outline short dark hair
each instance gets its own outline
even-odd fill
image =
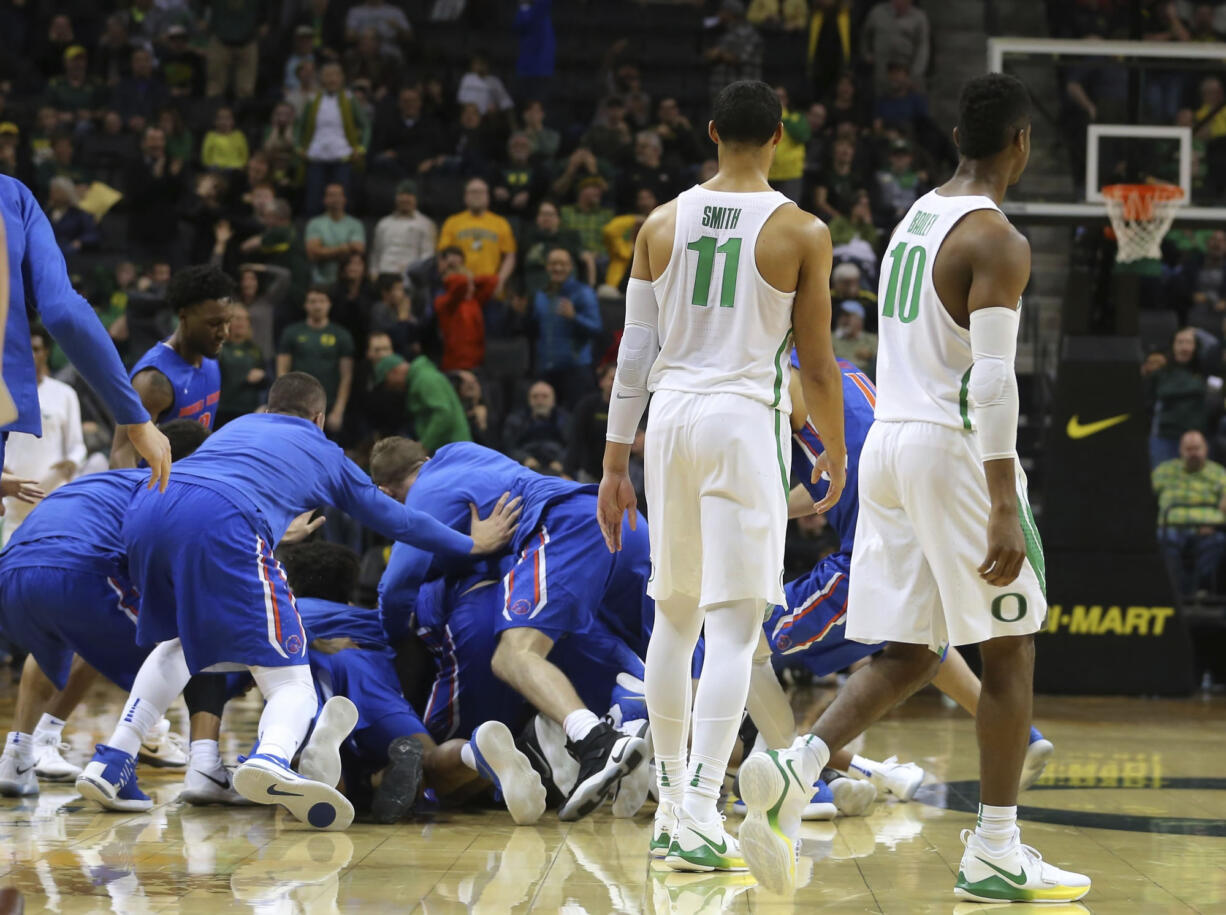
[[[52,348],[54,343],[52,336],[42,324],[36,324],[31,325],[29,333],[31,338],[38,337],[43,341],[44,348],[49,352]]]
[[[780,123],[782,115],[781,104],[774,90],[765,82],[758,80],[740,80],[730,84],[721,91],[715,101],[712,118],[721,142],[757,146],[763,146],[771,140]]]
[[[455,245],[450,245],[443,248],[438,252],[440,256],[458,255],[463,258],[464,257],[464,253],[463,249]]]
[[[330,303],[332,298],[332,288],[326,284],[318,283],[314,283],[309,286],[305,295],[316,294],[321,294],[328,298]]]
[[[163,425],[159,428],[167,438],[171,448],[172,462],[186,458],[200,447],[209,435],[209,430],[201,423],[195,420],[185,419],[177,419]]]
[[[320,540],[300,543],[278,551],[278,556],[283,566],[291,589],[296,598],[316,598],[344,604],[350,601],[355,590],[359,572],[359,558],[350,548]]]
[[[326,393],[321,383],[313,376],[303,372],[291,371],[277,378],[269,390],[267,410],[272,413],[296,416],[302,418],[311,419],[326,409],[327,401]]]
[[[959,101],[958,144],[960,154],[966,159],[982,159],[991,157],[1005,149],[1014,139],[1014,131],[1024,129],[1030,120],[1031,103],[1027,87],[1015,77],[1001,73],[990,73],[973,78],[964,85]]]
[[[370,466],[370,476],[377,485],[395,485],[424,464],[427,458],[425,450],[420,443],[401,436],[389,436],[376,443],[371,453]]]
[[[393,273],[380,274],[377,283],[378,290],[380,295],[397,286],[404,287],[404,282],[401,275]]]
[[[219,268],[211,265],[195,265],[180,270],[171,277],[166,296],[167,305],[174,311],[178,312],[209,300],[222,300],[230,297],[234,290],[234,284],[228,275]]]

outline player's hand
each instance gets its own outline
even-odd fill
[[[522,498],[518,496],[511,500],[509,492],[504,492],[490,514],[484,519],[479,518],[477,505],[470,503],[471,517],[470,535],[473,541],[472,554],[494,553],[509,543],[517,527],[518,519],[522,511]]]
[[[1007,586],[1017,578],[1026,557],[1025,540],[1016,511],[994,509],[990,514],[987,529],[988,547],[986,557],[978,569],[980,577],[993,586]]]
[[[144,423],[125,425],[126,433],[136,451],[149,465],[151,474],[148,489],[158,488],[159,492],[164,492],[168,484],[171,467],[171,449],[168,439],[150,420]]]
[[[830,482],[824,499],[814,505],[814,512],[820,514],[824,513],[832,509],[838,502],[846,483],[846,453],[833,457],[828,449],[820,455],[815,463],[812,473],[810,482],[815,485],[824,477]]]
[[[22,479],[15,474],[3,473],[0,477],[0,496],[7,498],[13,498],[24,503],[33,504],[44,498],[45,492],[38,486],[38,481]],[[2,514],[2,505],[0,505],[0,514]]]
[[[627,473],[623,472],[613,472],[606,470],[599,485],[597,509],[597,518],[603,536],[610,553],[620,551],[622,544],[622,520],[625,512],[629,511],[629,522],[632,530],[637,530],[637,496]]]
[[[313,510],[309,510],[293,519],[280,541],[281,545],[297,543],[305,540],[326,523],[326,517],[322,515],[312,520]]]

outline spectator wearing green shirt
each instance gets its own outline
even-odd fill
[[[88,74],[88,53],[83,46],[73,44],[64,51],[64,74],[51,79],[47,85],[45,103],[56,109],[61,125],[87,124],[100,116],[106,97],[106,87]]]
[[[209,41],[206,52],[207,97],[214,98],[227,94],[232,86],[237,99],[249,98],[254,94],[259,64],[258,40],[268,32],[268,5],[266,0],[214,0],[209,6]]]
[[[353,254],[365,254],[366,246],[365,228],[361,221],[345,213],[346,201],[345,189],[341,183],[331,183],[325,189],[323,197],[325,212],[307,222],[305,238],[307,258],[312,262],[312,282],[319,284],[334,284],[337,280],[339,264]]]
[[[341,430],[352,387],[355,343],[348,329],[329,321],[331,302],[328,288],[312,287],[307,294],[305,302],[306,320],[286,327],[281,336],[276,362],[277,377],[292,371],[306,372],[321,382],[327,395],[328,409],[325,428],[334,435]]]
[[[259,346],[254,342],[249,312],[243,305],[235,303],[232,307],[228,336],[218,357],[221,378],[220,397],[216,424],[218,428],[234,418],[256,411],[260,404],[261,393],[267,384],[265,358]]]
[[[1189,430],[1182,435],[1179,444],[1179,457],[1160,463],[1152,472],[1152,483],[1159,505],[1159,538],[1173,577],[1185,597],[1200,589],[1211,587],[1226,549],[1226,535],[1221,528],[1226,522],[1226,468],[1208,459],[1208,443],[1199,430]]]
[[[1147,394],[1154,407],[1153,431],[1149,439],[1151,468],[1178,455],[1181,436],[1189,429],[1203,429],[1206,422],[1207,381],[1200,365],[1200,348],[1195,328],[1185,327],[1173,336],[1171,350],[1166,354],[1154,353],[1147,358],[1141,369],[1147,388]]]
[[[396,353],[380,357],[374,367],[373,382],[375,386],[384,386],[390,391],[404,391],[406,412],[413,424],[416,438],[427,452],[431,454],[443,445],[459,441],[471,441],[471,434],[464,408],[452,384],[426,356],[421,355],[408,362]]]
[[[613,211],[601,205],[602,197],[607,185],[603,178],[595,176],[582,179],[579,183],[578,196],[575,204],[563,206],[561,214],[561,226],[563,230],[573,230],[579,237],[585,251],[594,255],[599,259],[605,256],[603,241],[603,228],[615,215]]]

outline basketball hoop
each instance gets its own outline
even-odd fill
[[[1165,184],[1116,184],[1103,187],[1102,192],[1110,220],[1118,243],[1117,262],[1125,263],[1146,259],[1159,259],[1161,255],[1161,243],[1173,221],[1176,209],[1183,202],[1184,192],[1179,186]]]

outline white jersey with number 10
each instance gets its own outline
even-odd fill
[[[719,192],[695,187],[677,196],[675,236],[668,266],[653,284],[659,308],[660,352],[649,375],[648,390],[702,394],[735,393],[789,413],[790,338],[794,292],[782,292],[769,285],[758,271],[755,254],[759,233],[769,217],[781,206],[791,202],[778,192],[741,193]]]

